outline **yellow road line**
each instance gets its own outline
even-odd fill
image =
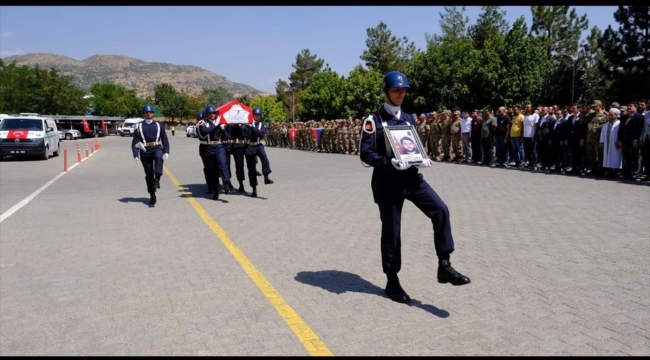
[[[305,322],[285,301],[262,274],[232,241],[220,225],[214,220],[209,215],[194,197],[188,197],[189,202],[205,223],[221,241],[268,300],[274,307],[298,338],[309,353],[313,356],[333,356],[333,354]],[[169,178],[181,191],[185,195],[192,195],[185,187],[184,188],[172,173],[165,166],[164,170]]]

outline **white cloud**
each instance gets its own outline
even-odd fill
[[[13,32],[11,31],[5,31],[7,32],[2,32],[0,36],[2,37],[0,38],[9,38],[13,37]]]
[[[0,51],[0,58],[3,58],[16,55],[25,55],[26,53],[24,50],[20,49],[17,49],[13,50],[4,50]]]

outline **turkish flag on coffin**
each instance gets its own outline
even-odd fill
[[[253,124],[254,120],[253,118],[252,109],[246,105],[236,100],[233,100],[215,109],[219,118],[219,124]]]
[[[8,132],[7,139],[26,139],[28,136],[29,131],[27,130],[11,130]]]

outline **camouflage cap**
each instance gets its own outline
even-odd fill
[[[591,104],[592,108],[594,106],[602,106],[602,102],[599,100],[594,100],[595,101]]]

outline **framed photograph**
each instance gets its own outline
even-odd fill
[[[397,126],[388,126],[384,127],[384,135],[387,145],[387,149],[392,149],[392,154],[396,159],[404,161],[410,165],[418,165],[428,158],[426,153],[415,128],[413,125],[401,125]]]

